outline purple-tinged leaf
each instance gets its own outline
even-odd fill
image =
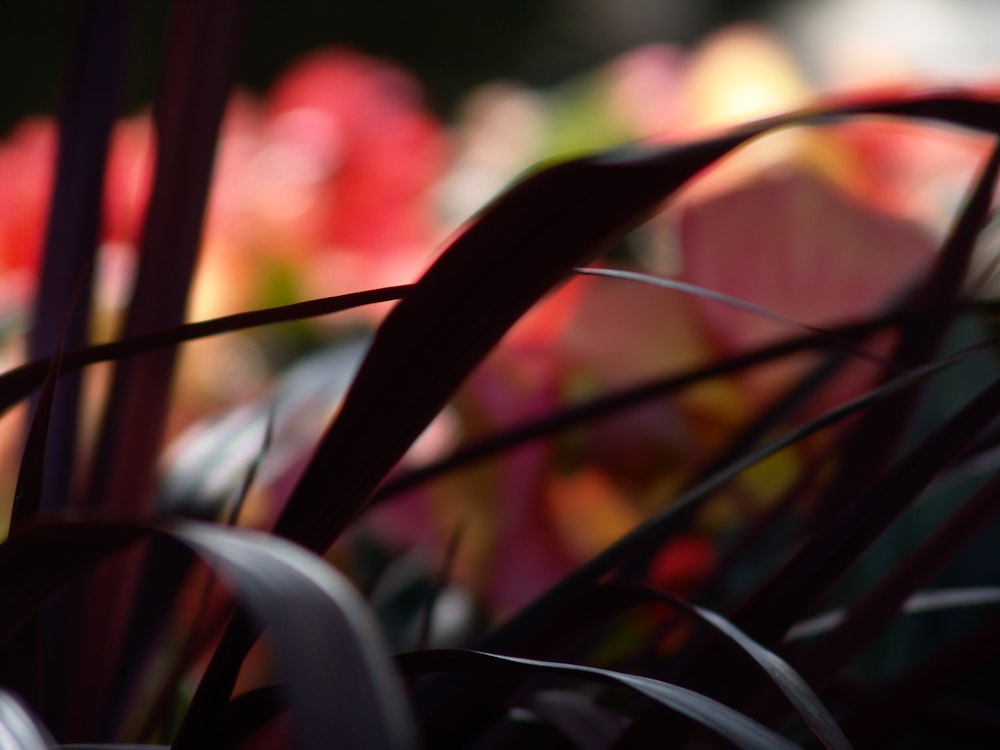
[[[198,255],[220,124],[233,82],[245,4],[237,0],[203,3],[196,0],[181,0],[172,5],[165,68],[154,110],[156,141],[155,172],[140,243],[139,264],[124,326],[125,336],[183,323],[190,285]],[[167,421],[176,350],[169,347],[115,364],[81,504],[135,517],[149,516],[156,463]],[[95,732],[107,733],[115,720],[123,695],[106,700],[115,674],[120,670],[131,671],[130,660],[142,655],[121,653],[117,647],[127,631],[139,564],[137,556],[130,564],[94,572],[80,634],[87,647],[81,650],[78,680],[88,679],[89,689],[79,691],[73,711],[74,735],[93,736]],[[101,714],[92,708],[103,703],[105,710]]]
[[[89,327],[89,286],[96,258],[106,158],[123,76],[129,6],[124,0],[91,0],[74,9],[77,19],[75,39],[59,120],[59,150],[39,280],[34,304],[29,349],[32,360],[51,353],[57,348],[75,348],[86,343]],[[80,380],[76,375],[66,378],[54,407],[52,438],[47,442],[46,476],[40,500],[45,508],[59,508],[68,504],[68,491],[74,462]],[[83,304],[75,305],[69,327],[65,325],[65,302],[76,295],[84,279],[88,293],[82,296]]]
[[[141,241],[140,262],[123,334],[139,334],[182,323],[197,257],[220,123],[232,83],[245,6],[237,0],[224,0],[207,4],[192,0],[183,0],[173,6],[165,75],[154,111],[156,122],[156,169]],[[147,507],[154,465],[166,417],[175,350],[163,350],[122,362],[116,367],[92,471],[89,503],[124,511]]]

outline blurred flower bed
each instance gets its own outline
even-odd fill
[[[642,47],[548,91],[532,90],[513,82],[490,82],[470,93],[451,124],[442,122],[424,107],[418,81],[394,64],[343,48],[318,51],[290,67],[264,96],[241,93],[232,100],[223,126],[200,265],[188,315],[193,320],[278,304],[414,281],[448,235],[507,184],[537,163],[642,139],[671,142],[809,104],[815,95],[779,42],[760,28],[724,29],[690,52],[666,46]],[[754,303],[808,326],[829,326],[885,309],[925,269],[985,149],[984,139],[956,131],[874,120],[775,134],[752,145],[701,178],[601,263],[688,282]],[[617,538],[695,478],[748,420],[771,404],[814,360],[804,356],[742,376],[727,378],[509,452],[419,487],[377,507],[340,553],[345,567],[364,568],[354,544],[373,542],[434,569],[451,538],[458,539],[449,577],[500,612],[514,610]],[[451,407],[412,449],[403,469],[426,464],[471,441],[562,406],[798,333],[794,328],[710,300],[622,280],[577,276],[525,318],[467,384]],[[268,525],[330,414],[384,305],[326,319],[189,344],[183,352],[171,432],[175,442],[165,456],[165,502],[192,503],[194,495],[231,495],[259,449],[269,413],[275,433],[241,522]],[[56,138],[54,121],[30,118],[0,142],[0,315],[7,366],[18,361],[45,224]],[[128,295],[151,170],[151,117],[144,112],[121,120],[114,133],[106,181],[95,339],[110,339]],[[679,591],[695,583],[714,565],[716,542],[797,480],[803,452],[817,454],[827,443],[820,437],[778,455],[746,474],[700,515],[696,533],[674,541],[651,567],[658,583]],[[862,360],[793,419],[803,420],[861,391],[875,372]],[[7,467],[16,465],[22,416],[3,422]],[[198,462],[229,447],[232,460]],[[99,399],[101,379],[93,377],[91,398]],[[867,344],[875,356],[887,342]]]

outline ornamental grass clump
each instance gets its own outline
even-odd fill
[[[0,375],[0,405],[31,407],[0,552],[0,736],[5,747],[100,746],[383,748],[909,747],[918,742],[990,748],[1000,736],[997,684],[996,427],[1000,385],[989,274],[977,266],[995,209],[1000,103],[996,90],[904,91],[842,98],[680,139],[654,140],[541,164],[481,208],[432,253],[427,190],[444,173],[445,135],[418,108],[409,78],[391,66],[343,50],[314,58],[264,107],[231,94],[244,3],[181,1],[173,7],[162,85],[150,118],[125,130],[152,143],[147,198],[109,215],[101,200],[111,189],[127,31],[125,2],[85,4],[59,121],[54,174],[36,267],[28,232],[3,230],[4,252],[35,272],[27,361]],[[888,119],[970,133],[977,168],[941,237],[867,181],[848,179],[817,155],[826,147],[861,163],[894,134],[862,128]],[[194,418],[173,408],[179,346],[228,333],[280,328],[294,341],[279,356],[297,362],[281,376],[248,380],[237,405],[164,448]],[[186,321],[197,264],[244,279],[248,263],[306,262],[311,242],[331,247],[329,269],[376,288],[336,288],[335,294]],[[238,154],[256,138],[298,166],[259,214],[240,213],[270,165]],[[136,245],[133,287],[120,310],[102,307],[102,283],[124,236]],[[676,230],[681,268],[654,274],[641,258],[666,223]],[[745,158],[776,132],[805,134],[807,161]],[[231,200],[213,213],[213,168],[230,179]],[[381,267],[403,256],[417,268],[412,282]],[[351,323],[308,328],[304,321],[343,314]],[[324,427],[306,439],[296,425],[318,414]],[[135,233],[106,234],[134,220]]]

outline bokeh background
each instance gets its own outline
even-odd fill
[[[1000,60],[994,30],[1000,27],[1000,2],[993,0],[705,0],[493,0],[471,3],[459,0],[335,2],[324,0],[249,0],[249,20],[239,80],[257,91],[264,90],[289,63],[306,51],[331,44],[347,44],[374,55],[391,59],[414,73],[425,85],[431,107],[446,118],[469,89],[485,80],[511,77],[532,86],[550,86],[638,45],[656,41],[691,46],[714,29],[740,21],[764,22],[781,33],[796,53],[804,70],[819,84],[835,59],[855,55],[859,67],[876,73],[904,59],[918,71],[961,80],[985,76]],[[53,112],[57,105],[77,3],[65,0],[30,3],[5,0],[0,5],[0,60],[5,71],[0,99],[0,132],[5,132],[25,114]],[[169,2],[134,3],[134,45],[125,100],[130,111],[150,101],[155,93]]]
[[[842,0],[743,2],[656,0],[512,0],[477,2],[249,0],[239,90],[224,121],[202,256],[188,315],[197,319],[414,280],[453,230],[502,188],[541,159],[608,148],[633,139],[676,138],[802,106],[832,90],[1000,83],[1000,0]],[[783,133],[755,145],[614,253],[611,262],[721,291],[815,326],[872,313],[926,267],[984,153],[984,143],[967,135],[878,125]],[[457,569],[480,595],[516,608],[671,498],[732,433],[803,370],[795,368],[720,383],[549,444],[510,452],[502,460],[414,493],[381,520],[399,548],[444,546],[457,527],[466,531]],[[577,279],[539,309],[474,376],[454,406],[410,455],[412,469],[462,444],[586,398],[757,345],[785,328],[685,297]],[[164,503],[227,502],[257,454],[273,403],[278,403],[274,450],[262,467],[259,498],[248,504],[247,523],[268,525],[338,402],[364,345],[351,336],[375,327],[377,314],[223,336],[184,347],[170,426]],[[0,189],[0,281],[16,293],[0,293],[4,366],[18,364],[46,211],[44,175],[53,158],[54,126],[79,3],[0,3],[0,63],[5,71],[0,106]],[[94,335],[109,337],[123,308],[138,249],[151,129],[148,113],[163,60],[169,2],[136,2],[122,117],[114,135],[105,198]],[[664,568],[665,580],[698,577],[711,564],[712,546],[741,516],[772,501],[823,446],[810,446],[764,467],[718,504]],[[9,467],[16,466],[24,414],[15,415],[0,436]],[[871,373],[848,383],[819,409],[860,392]],[[105,386],[96,371],[87,405],[97,404]]]

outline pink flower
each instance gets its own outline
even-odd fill
[[[3,307],[27,305],[40,259],[48,215],[49,198],[53,181],[56,140],[55,124],[50,120],[38,118],[24,121],[14,129],[0,145],[0,248],[0,287],[3,291]]]

